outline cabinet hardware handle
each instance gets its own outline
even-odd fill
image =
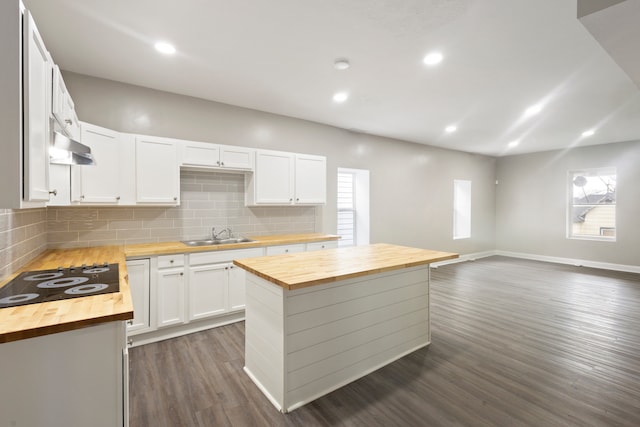
[[[224,166],[224,162],[220,162],[221,166]]]
[[[71,119],[66,119],[64,120],[67,125],[71,125],[73,123]]]
[[[288,253],[289,251],[289,249],[285,249],[285,253]]]
[[[128,320],[127,323],[129,325],[133,325],[133,320]]]
[[[82,195],[79,197],[83,200],[85,197],[86,196]]]
[[[54,194],[52,195],[57,196],[57,189],[53,189],[55,190],[49,191],[49,194]]]
[[[292,202],[293,200],[294,199],[290,198],[289,201]]]
[[[174,263],[174,260],[172,259],[171,258],[170,263]]]
[[[179,274],[180,276],[184,276],[182,275],[185,273],[181,272]]]
[[[296,198],[296,202],[297,202],[301,199],[298,198]]]
[[[133,344],[133,339],[131,338],[127,340],[127,344],[128,346],[132,346]]]
[[[122,198],[119,196],[117,196],[116,199],[118,201]]]
[[[177,197],[174,197],[173,200],[176,201],[177,201]]]
[[[216,163],[219,167],[220,165],[220,161],[216,161]]]

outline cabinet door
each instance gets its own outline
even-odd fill
[[[205,265],[190,267],[189,272],[189,320],[195,320],[217,315],[221,314],[227,311],[227,293],[229,264],[221,264]]]
[[[149,261],[147,258],[142,260],[132,260],[126,262],[131,293],[134,309],[134,318],[127,322],[127,333],[138,332],[150,329],[150,284]]]
[[[49,164],[49,177],[51,192],[50,199],[46,206],[70,206],[71,167],[69,165],[57,164]]]
[[[254,150],[248,148],[229,146],[220,146],[220,166],[227,169],[248,170],[248,171],[253,170],[253,154]]]
[[[295,204],[322,204],[326,203],[326,158],[322,156],[302,155],[296,153],[295,160]]]
[[[175,141],[166,138],[144,137],[138,136],[136,140],[136,199],[138,203],[179,205],[179,165],[176,158],[177,150]]]
[[[72,168],[72,201],[82,203],[117,204],[120,199],[120,148],[119,133],[111,130],[84,123],[81,129],[81,139],[83,143],[91,148],[92,154],[96,160],[96,164],[92,166],[78,166]]]
[[[180,141],[181,155],[181,165],[185,166],[208,167],[216,167],[220,166],[220,150],[218,145],[208,143],[200,142]]]
[[[24,115],[23,119],[24,179],[23,196],[25,201],[49,201],[49,155],[48,148],[51,137],[50,132],[50,105],[52,70],[50,58],[30,12],[26,10],[24,15],[23,40],[23,89]]]
[[[293,179],[294,157],[292,153],[264,151],[256,151],[255,180],[255,202],[258,204],[289,204],[293,203]]]
[[[185,306],[184,301],[185,288],[184,281],[184,268],[177,268],[175,269],[162,269],[157,271],[157,290],[158,304],[157,315],[158,315],[157,324],[158,328],[184,323],[185,320],[184,311]]]
[[[246,274],[245,270],[232,264],[229,267],[229,311],[235,311],[245,309],[246,299],[245,295],[246,291]]]
[[[73,101],[67,89],[58,65],[53,65],[53,84],[51,110],[53,116],[59,124],[60,128],[65,135],[74,139],[79,139],[79,125]]]

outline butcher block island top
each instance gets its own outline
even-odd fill
[[[272,256],[234,260],[234,264],[254,274],[287,290],[293,290],[311,286],[335,282],[341,280],[433,263],[451,259],[458,258],[459,254],[380,243],[369,245]]]
[[[0,283],[0,288],[22,272],[55,269],[61,266],[67,267],[71,265],[79,266],[106,262],[119,264],[120,287],[118,292],[10,307],[0,309],[0,343],[7,342],[73,330],[96,324],[113,321],[124,321],[133,318],[133,306],[129,286],[123,246],[103,246],[97,247],[70,249],[54,249],[45,251],[22,268]]]

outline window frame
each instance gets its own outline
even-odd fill
[[[597,241],[606,242],[616,242],[618,233],[618,212],[617,203],[618,185],[617,178],[618,176],[616,167],[598,167],[594,168],[585,168],[568,170],[566,177],[567,198],[566,211],[566,238],[573,240]],[[599,226],[601,235],[574,234],[573,229],[573,212],[574,206],[588,206],[586,205],[574,205],[573,196],[574,177],[580,174],[614,175],[616,179],[615,193],[616,197],[613,204],[601,205],[602,206],[615,206],[614,223],[614,227]],[[606,236],[602,235],[602,228],[611,229],[615,229],[615,236]],[[593,206],[598,206],[598,204],[593,204]]]

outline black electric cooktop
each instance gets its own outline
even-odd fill
[[[20,274],[0,289],[0,308],[10,307],[51,301],[110,293],[119,292],[119,277],[118,264],[102,264],[84,265],[79,267],[57,268],[59,269],[25,272]]]

